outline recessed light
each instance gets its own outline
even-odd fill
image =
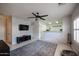
[[[49,24],[52,24],[50,21]]]
[[[56,21],[57,24],[60,22]]]

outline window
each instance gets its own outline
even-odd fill
[[[78,17],[75,21],[74,19],[74,40],[78,42],[79,42],[79,19]]]

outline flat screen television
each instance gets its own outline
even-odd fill
[[[29,25],[25,25],[21,24],[19,26],[19,30],[23,31],[24,30],[29,30]]]

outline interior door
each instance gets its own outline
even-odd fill
[[[12,44],[12,17],[10,16],[4,16],[4,21],[5,33],[5,39],[4,39],[7,44]]]

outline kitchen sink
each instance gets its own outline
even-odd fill
[[[76,52],[75,52],[71,50],[64,50],[61,52],[61,56],[77,56]]]

